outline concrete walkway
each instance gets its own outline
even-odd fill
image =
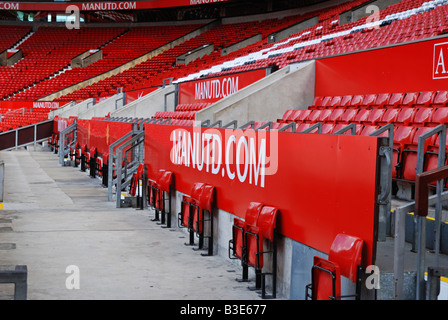
[[[234,280],[242,275],[239,266],[229,260],[218,256],[204,257],[190,247],[184,246],[187,239],[185,232],[163,228],[152,220],[154,211],[128,208],[115,209],[115,201],[107,202],[107,188],[103,188],[99,179],[93,179],[77,168],[60,166],[56,155],[50,151],[20,151],[0,152],[0,159],[5,161],[5,182],[4,209],[0,211],[0,265],[28,265],[28,300],[112,299],[159,300],[199,300],[203,299],[260,300],[259,294],[247,289],[248,285]],[[6,299],[11,298],[10,287],[1,284],[0,298]],[[79,270],[79,290],[75,279]]]

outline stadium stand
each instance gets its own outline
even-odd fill
[[[356,0],[303,11],[294,10],[275,17],[267,14],[249,21],[224,17],[152,25],[131,23],[138,15],[101,11],[89,16],[98,23],[116,21],[114,26],[86,26],[79,29],[43,25],[36,28],[1,25],[0,32],[9,34],[0,43],[1,52],[20,51],[23,57],[12,65],[0,66],[0,130],[2,134],[48,120],[54,120],[54,131],[48,142],[62,164],[79,166],[93,178],[99,177],[112,198],[114,191],[118,208],[129,198],[137,198],[137,208],[154,210],[155,220],[172,229],[171,216],[177,217],[177,227],[189,235],[188,245],[195,246],[195,236],[200,240],[195,250],[208,250],[202,255],[211,256],[227,251],[229,260],[239,260],[243,283],[255,276],[255,287],[264,299],[268,288],[277,299],[277,288],[282,288],[281,296],[318,300],[353,298],[377,299],[376,295],[362,288],[366,267],[375,264],[378,242],[391,233],[393,214],[391,197],[397,195],[397,183],[413,189],[409,200],[414,201],[421,162],[425,171],[437,169],[447,164],[448,91],[441,85],[438,89],[414,88],[404,91],[387,90],[363,92],[356,90],[325,95],[311,93],[308,105],[287,106],[237,101],[237,95],[193,102],[181,100],[180,85],[208,81],[207,92],[219,79],[262,70],[264,81],[272,79],[274,88],[283,69],[284,79],[307,62],[417,43],[436,39],[445,40],[448,32],[448,0],[405,0],[385,6],[374,18],[366,16],[343,23],[341,16],[370,4],[369,0]],[[126,95],[134,90],[141,93],[137,99],[149,109],[145,117],[115,117],[114,113],[126,105]],[[1,102],[33,103],[37,101],[51,101],[77,113],[68,117],[54,116],[52,108],[2,108]],[[273,174],[264,171],[277,160],[262,154],[275,136],[279,153],[288,150],[281,167]],[[254,111],[248,107],[272,109],[276,117],[241,123],[244,114]],[[82,114],[119,95],[102,113],[86,119]],[[86,53],[88,57],[101,53],[98,58],[84,66],[74,66],[74,59]],[[217,105],[214,118],[200,123],[197,116]],[[255,96],[261,88],[240,82],[240,91]],[[172,93],[160,93],[167,81],[175,87],[172,105],[167,102]],[[179,58],[206,49],[205,53],[183,63]],[[222,164],[216,159],[217,155],[235,158],[235,162]],[[321,186],[329,189],[329,199],[317,198]],[[291,261],[297,265],[299,275],[281,264]],[[227,112],[235,123],[222,123],[220,116]],[[251,164],[242,163],[241,149]],[[218,104],[228,100],[231,107],[227,109]],[[432,183],[432,191],[440,193],[439,185]],[[425,217],[416,212],[415,224]],[[435,250],[448,252],[446,244]],[[441,186],[444,192],[448,184],[446,178]],[[354,215],[358,205],[363,215]],[[155,100],[142,100],[153,94]],[[151,95],[141,92],[151,88]]]

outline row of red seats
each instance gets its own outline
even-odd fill
[[[207,107],[211,104],[209,103],[192,103],[190,104],[181,104],[177,105],[176,110],[177,111],[197,111]]]
[[[391,123],[398,125],[425,126],[432,127],[441,124],[448,124],[448,108],[442,107],[423,107],[419,108],[407,107],[403,108],[389,109],[336,109],[314,110],[310,109],[302,110],[288,110],[283,118],[277,122],[284,123],[296,122],[299,127],[303,124],[313,124],[319,122],[326,124],[344,124],[355,123],[358,125],[371,125],[382,126]]]
[[[414,107],[445,107],[448,103],[448,90],[441,90],[439,91],[430,91],[399,93],[387,93],[359,95],[331,96],[321,96],[315,97],[312,104],[309,108],[312,109],[337,108],[348,108],[352,107],[357,108],[391,108]]]
[[[255,31],[264,30],[275,31],[281,24],[282,28],[286,25],[273,20],[270,28],[266,22],[246,24],[241,29],[235,28],[236,24],[230,26],[235,30],[219,27],[212,30],[218,38],[212,38],[213,33],[206,33],[187,42],[189,44],[183,44],[168,52],[137,66],[126,74],[128,79],[123,83],[117,81],[109,84],[102,82],[93,85],[82,95],[76,93],[76,99],[87,98],[93,96],[104,96],[103,92],[109,93],[115,91],[117,87],[123,86],[130,89],[137,89],[150,86],[159,86],[163,78],[174,77],[178,78],[202,70],[211,66],[245,54],[255,49],[270,48],[265,39],[252,46],[249,46],[229,55],[222,57],[216,52],[195,61],[186,66],[180,66],[172,67],[176,57],[180,54],[203,44],[212,42],[216,44],[223,43],[217,47],[228,45],[231,37],[227,36],[233,33],[238,37],[246,37]],[[337,37],[330,41],[283,54],[279,57],[274,57],[257,61],[253,65],[231,68],[230,72],[236,72],[246,68],[251,69],[264,67],[274,64],[281,67],[292,62],[332,54],[381,45],[406,41],[405,35],[413,32],[411,27],[405,27],[404,22],[413,25],[418,25],[424,32],[419,36],[424,37],[431,36],[436,23],[445,24],[443,13],[446,5],[427,12],[420,14],[421,18],[409,18],[404,20],[396,21],[377,30],[371,30],[367,32],[360,32],[343,38]],[[305,35],[306,32],[319,36],[347,29],[365,22],[365,18],[359,21],[338,26],[326,20],[300,33],[302,37],[297,41],[311,40],[313,36]],[[395,7],[394,12],[421,5],[418,1],[407,1]],[[15,99],[23,99],[35,89],[30,89],[19,95]],[[423,26],[422,22],[427,17],[437,16],[428,24]],[[151,64],[152,75],[148,75],[145,68]],[[69,85],[59,80],[53,80],[59,86]],[[61,100],[71,100],[75,95],[64,96]],[[50,91],[40,91],[36,89],[35,94],[46,94]],[[392,33],[393,37],[385,37],[383,33]],[[295,21],[303,19],[302,15],[298,16]],[[347,46],[342,46],[345,42],[351,43]],[[377,42],[385,38],[385,42]],[[294,21],[290,16],[288,21]],[[335,10],[335,14],[342,11]],[[104,60],[97,65],[103,64]],[[319,11],[314,14],[323,13]],[[298,35],[293,35],[291,39]],[[242,30],[246,32],[237,32]]]
[[[25,113],[15,112],[14,111],[5,113],[1,116],[0,127],[0,132],[3,132],[34,124],[43,121],[48,120],[48,112],[54,109],[40,108],[36,108],[32,110],[26,110]]]
[[[160,85],[162,79],[173,76],[180,77],[196,72],[217,63],[231,59],[234,55],[229,55],[221,58],[218,51],[191,63],[187,66],[177,66],[171,69],[171,65],[175,62],[175,58],[181,53],[209,42],[218,43],[222,41],[222,46],[228,45],[229,34],[234,31],[236,36],[241,37],[241,35],[248,36],[250,27],[251,32],[255,30],[259,31],[260,29],[272,31],[273,27],[269,28],[265,27],[261,28],[259,23],[253,23],[250,26],[244,25],[245,32],[238,32],[239,29],[232,25],[233,29],[223,29],[228,32],[222,32],[221,27],[213,30],[214,34],[220,36],[225,35],[224,39],[214,38],[206,36],[202,37],[200,36],[188,41],[189,45],[194,44],[194,46],[187,47],[183,45],[177,47],[183,51],[178,54],[173,54],[173,50],[166,54],[160,55],[160,63],[154,59],[150,59],[150,63],[154,76],[148,76],[145,68],[148,63],[143,63],[135,67],[134,72],[126,73],[128,80],[121,83],[118,80],[114,83],[110,83],[100,82],[91,86],[89,90],[82,94],[77,93],[60,98],[64,100],[80,99],[97,96],[102,96],[111,92],[115,92],[117,87],[124,87],[125,90],[136,89],[143,87],[154,86]],[[273,63],[279,65],[296,60],[303,60],[304,57],[298,56],[299,49],[292,57],[290,52],[278,59],[276,58],[263,59],[268,61],[263,61],[255,65],[241,67],[250,69],[260,67],[264,67]],[[346,24],[335,29],[334,25],[324,20],[322,24],[312,27],[313,30],[318,30],[321,35],[331,32],[339,31],[351,27],[356,24]],[[255,47],[249,46],[247,48],[238,51],[235,55],[243,55],[247,50],[251,50]],[[266,45],[265,39],[256,46]],[[272,24],[278,27],[279,21],[273,21]],[[319,49],[313,51],[319,55],[328,53],[319,53]],[[295,21],[299,21],[302,17],[298,16]],[[324,46],[329,48],[329,41]],[[348,50],[360,49],[355,47]],[[236,72],[238,68],[236,68],[231,71]],[[388,27],[382,27],[383,31]],[[303,36],[302,41],[307,39]],[[294,21],[294,19],[289,18],[289,20]],[[283,27],[285,24],[279,24]]]
[[[18,46],[18,49],[22,50],[23,58],[10,68],[0,68],[0,74],[7,72],[9,79],[6,86],[1,86],[0,97],[6,97],[16,94],[13,100],[26,100],[31,101],[36,100],[41,97],[32,95],[32,89],[22,90],[41,82],[45,82],[53,75],[70,65],[71,59],[88,50],[98,48],[116,37],[126,29],[121,27],[109,28],[82,28],[78,30],[59,27],[40,27],[28,39]],[[52,92],[57,91],[56,88]]]
[[[275,24],[275,18],[269,23],[261,24],[260,22],[254,23],[244,22],[218,26],[168,50],[118,75],[108,78],[113,80],[107,84],[106,80],[90,85],[83,90],[83,97],[99,95],[110,87],[119,87],[124,86],[124,90],[127,91],[147,87],[158,86],[162,84],[163,79],[172,77],[173,73],[177,70],[197,68],[203,69],[206,65],[202,63],[198,64],[199,59],[188,64],[188,66],[182,65],[176,65],[176,58],[186,52],[193,50],[206,44],[213,43],[217,51],[212,53],[210,57],[216,57],[220,56],[220,49],[259,33],[260,28],[265,29],[269,29],[270,23]],[[59,98],[64,101],[71,100],[76,92]],[[129,80],[125,83],[117,84],[122,80],[123,76]]]
[[[158,118],[167,119],[177,119],[190,120],[194,120],[196,111],[182,111],[164,112],[160,111],[155,113],[154,117],[160,119]]]
[[[415,181],[416,173],[416,166],[419,137],[439,125],[448,125],[448,109],[446,103],[446,91],[432,92],[420,92],[422,93],[398,94],[403,98],[396,100],[404,104],[398,104],[391,107],[375,108],[365,108],[364,99],[358,99],[359,104],[351,109],[350,104],[344,104],[345,108],[341,108],[338,103],[332,104],[334,100],[343,101],[345,97],[315,97],[313,106],[305,110],[287,110],[282,118],[277,121],[275,129],[292,123],[296,124],[296,132],[302,132],[317,123],[322,123],[322,134],[332,134],[350,124],[355,124],[355,135],[368,135],[386,124],[394,124],[394,130],[393,142],[394,142],[392,175],[394,179],[410,181]],[[437,167],[440,136],[435,134],[426,141],[424,148],[425,155],[424,160],[424,171]],[[376,100],[369,97],[372,103],[377,106]],[[348,130],[345,134],[350,134],[353,132]],[[386,106],[387,100],[382,100]]]

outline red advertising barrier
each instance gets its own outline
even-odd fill
[[[259,69],[257,70],[233,74],[217,77],[209,78],[202,80],[184,82],[179,84],[179,104],[208,103],[212,103],[232,94],[245,87],[265,77],[266,75],[266,69]]]
[[[100,154],[109,153],[109,146],[114,142],[132,130],[132,123],[107,121],[101,120],[77,120],[77,141],[81,146],[86,145],[90,148],[95,147]]]
[[[0,10],[32,11],[65,11],[68,6],[76,5],[81,11],[116,10],[131,10],[148,9],[183,6],[188,6],[212,3],[228,1],[230,0],[172,0],[168,1],[164,0],[140,0],[138,1],[115,1],[81,2],[75,1],[67,3],[60,3],[48,1],[49,2],[14,2],[10,1],[6,2],[0,2]]]
[[[422,41],[333,57],[316,60],[316,73],[315,96],[328,96],[379,93],[412,92],[445,90],[448,86],[448,38],[438,38],[440,39]]]
[[[324,252],[328,251],[337,233],[345,233],[361,237],[367,243],[364,255],[364,263],[371,264],[375,261],[376,209],[377,151],[378,145],[376,137],[340,135],[327,135],[223,129],[213,129],[147,124],[145,128],[145,156],[149,178],[154,179],[159,169],[171,170],[175,175],[175,189],[188,195],[194,182],[203,182],[214,186],[216,190],[216,207],[243,218],[249,202],[256,201],[277,207],[280,211],[279,232],[288,237]]]
[[[28,109],[35,108],[42,108],[55,109],[60,107],[60,103],[58,102],[42,101],[0,101],[0,108],[14,110],[24,108]]]

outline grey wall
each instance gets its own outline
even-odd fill
[[[204,109],[201,110],[196,113],[196,120],[201,121],[210,120],[211,122],[222,120],[223,124],[237,119],[240,125],[250,121],[273,121],[282,117],[285,111],[289,109],[305,109],[312,104],[314,97],[315,61],[308,61],[283,68],[251,85],[240,90],[234,94],[226,97]]]
[[[164,88],[160,88],[155,91],[144,96],[126,105],[122,108],[118,110],[111,112],[111,117],[124,117],[145,118],[149,118],[153,116],[158,111],[174,111],[176,101],[175,96],[176,91],[174,85],[171,85]],[[166,105],[166,110],[165,109],[165,103]]]

